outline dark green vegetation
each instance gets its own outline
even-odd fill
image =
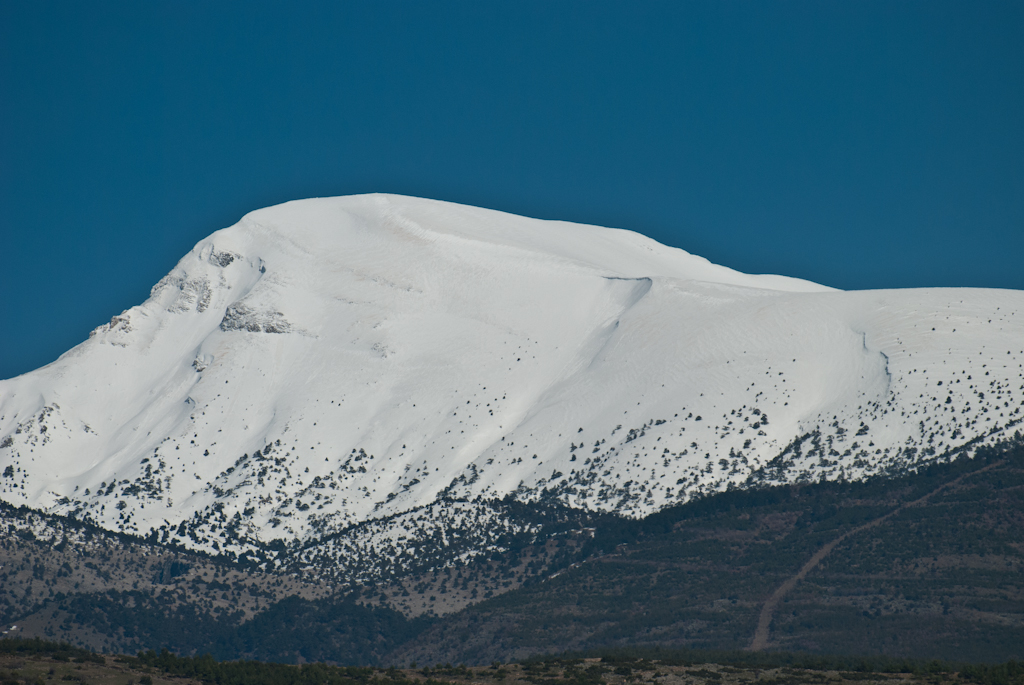
[[[216,636],[226,635],[233,627],[262,614],[271,606],[289,597],[293,602],[329,598],[336,590],[323,583],[307,582],[283,573],[260,573],[227,564],[220,560],[153,545],[129,536],[109,533],[83,523],[0,504],[2,519],[0,542],[0,620],[5,630],[16,623],[18,630],[11,635],[31,635],[61,639],[107,652],[132,651],[151,645],[167,645],[188,651]],[[36,536],[32,530],[49,535],[47,539]]]
[[[916,662],[886,658],[850,658],[783,653],[699,652],[691,650],[615,650],[596,654],[533,658],[521,663],[493,663],[486,668],[447,664],[417,668],[335,666],[321,663],[293,665],[247,661],[219,661],[209,655],[182,658],[166,650],[141,652],[136,656],[106,657],[66,645],[39,640],[0,639],[0,681],[5,685],[35,685],[52,681],[67,681],[90,685],[159,685],[171,682],[181,685],[395,685],[848,685],[1024,685],[1024,664],[1013,662],[992,665],[937,662]]]
[[[641,521],[609,521],[602,524],[578,554],[584,560],[554,577],[478,604],[440,622],[397,653],[405,659],[475,661],[526,657],[531,654],[616,646],[654,644],[704,649],[741,649],[750,646],[764,601],[818,550],[841,535],[934,491],[931,498],[841,542],[780,604],[771,624],[767,648],[839,654],[872,654],[994,662],[1024,656],[1024,453],[1019,440],[996,449],[981,449],[974,459],[933,466],[906,477],[862,483],[827,483],[732,492],[663,511]]]
[[[421,631],[424,619],[408,620],[401,614],[385,607],[367,607],[345,599],[312,601],[293,596],[283,599],[244,623],[232,616],[217,618],[200,612],[191,604],[174,605],[174,598],[153,597],[137,592],[110,594],[79,596],[65,602],[73,623],[89,626],[104,634],[118,634],[128,639],[139,638],[143,644],[157,645],[188,653],[206,651],[221,659],[244,657],[278,662],[325,661],[360,665],[378,663],[392,650]]]
[[[813,483],[725,493],[662,511],[638,522],[609,515],[554,515],[545,504],[543,535],[510,537],[507,551],[460,566],[426,571],[395,583],[353,587],[299,586],[285,574],[261,574],[217,561],[151,548],[132,568],[145,568],[145,586],[133,587],[131,574],[102,579],[116,571],[115,563],[94,565],[87,583],[77,578],[88,566],[62,561],[54,547],[9,535],[0,545],[6,552],[0,583],[16,570],[7,562],[14,557],[28,583],[10,591],[4,621],[23,623],[18,629],[117,652],[167,647],[181,654],[291,662],[327,661],[352,665],[453,662],[480,665],[539,654],[644,647],[692,650],[744,650],[751,644],[765,601],[813,557],[846,533],[767,615],[766,650],[996,663],[1024,657],[1024,441],[1019,439],[977,451],[973,458],[933,465],[917,473],[860,483]],[[454,594],[480,602],[464,608],[450,602],[447,616],[414,618],[397,599],[410,592],[421,595],[421,607],[440,606]],[[532,508],[520,506],[515,515],[529,524]],[[110,559],[128,569],[126,558],[107,551]]]

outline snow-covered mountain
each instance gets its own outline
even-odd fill
[[[154,288],[149,299],[96,329],[87,340],[44,368],[0,383],[0,499],[92,521],[109,529],[180,541],[195,548],[236,552],[277,539],[308,542],[371,520],[376,539],[413,547],[409,522],[447,500],[443,526],[508,527],[486,502],[511,495],[639,516],[703,493],[765,481],[853,478],[912,466],[977,440],[1003,435],[1024,416],[1024,292],[978,289],[930,289],[842,292],[789,277],[744,275],[628,231],[537,220],[441,202],[385,194],[299,201],[257,211],[201,242]]]

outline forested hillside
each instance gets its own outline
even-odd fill
[[[825,547],[829,551],[780,599],[768,618],[764,648],[826,653],[871,654],[991,661],[1024,657],[1024,450],[1020,438],[999,448],[981,450],[973,460],[962,459],[892,480],[878,479],[863,483],[822,483],[733,492],[663,511],[640,521],[605,522],[596,531],[581,562],[538,583],[481,603],[442,621],[398,652],[400,658],[481,663],[545,652],[640,644],[740,650],[752,646],[765,603]]]
[[[386,582],[339,586],[300,582],[286,571],[270,573],[121,536],[21,510],[4,509],[8,534],[0,543],[5,621],[20,625],[12,635],[41,635],[119,653],[166,647],[183,654],[213,653],[216,657],[363,664],[462,662],[478,665],[552,652],[644,645],[697,649],[754,649],[992,661],[1020,658],[1024,635],[1024,447],[1020,438],[896,478],[850,483],[810,483],[728,492],[670,508],[641,520],[519,504],[507,505],[506,514],[532,533],[508,536],[504,551],[462,562],[452,559]],[[65,525],[57,544],[41,535]]]

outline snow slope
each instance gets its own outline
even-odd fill
[[[844,292],[786,277],[744,275],[628,231],[537,220],[435,201],[384,194],[298,201],[254,212],[198,244],[153,290],[149,299],[96,329],[87,340],[44,368],[0,383],[0,499],[93,521],[107,528],[168,539],[209,550],[239,549],[276,539],[308,541],[372,519],[392,517],[446,498],[553,497],[573,506],[643,515],[700,493],[764,481],[854,477],[909,467],[977,439],[999,436],[1020,421],[1024,402],[1024,292],[973,289],[932,289]],[[394,542],[401,530],[379,533]]]

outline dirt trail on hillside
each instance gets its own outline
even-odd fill
[[[916,500],[900,505],[888,513],[842,534],[819,548],[797,573],[790,577],[779,586],[765,602],[760,613],[758,624],[748,650],[757,652],[766,648],[770,635],[770,626],[776,609],[783,598],[838,545],[848,538],[879,525],[906,509],[923,503],[936,494],[960,483],[965,478],[982,473],[1004,463],[1000,460],[973,472],[963,474],[952,480],[939,486]]]

